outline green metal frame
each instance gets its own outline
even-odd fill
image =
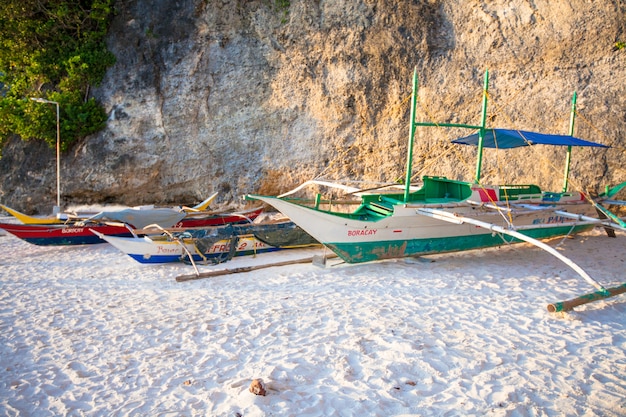
[[[474,183],[478,184],[480,182],[483,156],[483,143],[486,129],[489,79],[489,71],[485,70],[483,90],[481,120],[479,125],[452,123],[415,122],[416,105],[418,90],[418,83],[417,68],[415,68],[413,79],[411,107],[410,112],[410,133],[407,156],[404,198],[404,202],[409,202],[410,187],[412,172],[413,152],[415,129],[418,126],[464,128],[478,131],[479,138],[478,145],[476,167]],[[567,192],[571,160],[572,147],[568,145],[565,167],[563,187],[562,192]],[[573,137],[575,121],[577,95],[574,91],[572,102],[569,135]]]

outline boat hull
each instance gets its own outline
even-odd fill
[[[17,237],[29,243],[40,246],[56,246],[101,244],[105,242],[92,232],[92,230],[105,235],[123,237],[133,237],[132,232],[122,223],[116,224],[104,223],[82,224],[78,223],[64,224],[24,224],[0,223],[0,228]],[[185,228],[214,226],[220,226],[228,224],[248,223],[262,213],[262,207],[252,210],[243,212],[216,214],[196,218],[192,217],[181,220],[175,227]]]
[[[35,245],[42,246],[86,245],[87,244],[98,244],[105,243],[91,231],[93,230],[103,234],[114,236],[128,237],[133,235],[125,226],[121,225],[96,224],[87,226],[71,225],[46,225],[18,224],[0,223],[0,228],[22,240]]]
[[[230,250],[230,239],[223,239],[216,242],[201,255],[197,251],[193,241],[189,239],[183,240],[183,244],[170,240],[154,240],[149,237],[119,237],[97,234],[98,239],[102,239],[110,244],[136,261],[143,264],[153,264],[179,262],[188,257],[188,253],[192,254],[193,260],[197,262],[219,258],[228,255]],[[276,251],[281,249],[266,244],[250,235],[238,238],[237,248],[233,256],[245,256]]]
[[[352,242],[343,242],[327,243],[326,246],[347,262],[352,263],[366,262],[383,259],[462,251],[500,246],[504,244],[522,242],[517,239],[509,237],[505,238],[497,234],[483,234],[463,235],[448,237],[427,238],[371,242],[364,242],[356,244]],[[573,228],[569,226],[524,231],[525,235],[538,239],[544,239],[561,236],[571,233],[573,234],[588,230],[594,226],[582,225]]]
[[[242,224],[249,223],[260,215],[264,209],[258,208],[249,211],[230,213],[224,213],[204,215],[195,215],[192,213],[188,215],[173,226],[173,228],[184,228],[205,227],[220,226],[228,224]]]
[[[253,196],[255,198],[273,206],[348,263],[357,263],[427,254],[451,252],[492,247],[520,241],[512,237],[493,233],[488,229],[465,223],[453,223],[418,214],[418,208],[430,207],[455,213],[457,216],[478,219],[484,222],[506,227],[503,215],[496,210],[460,204],[456,205],[422,205],[400,204],[394,205],[392,215],[375,220],[360,220],[295,204],[275,197]],[[592,215],[593,208],[589,204],[571,205],[565,207],[547,206],[525,209],[515,213],[514,223],[520,233],[537,239],[550,238],[589,230],[595,225],[577,223],[571,219],[553,214],[555,210],[560,208],[576,214]]]
[[[197,211],[187,212],[185,216],[174,224],[168,223],[155,222],[164,227],[185,228],[219,226],[229,224],[242,224],[249,223],[258,217],[262,212],[263,208],[254,208],[256,209],[238,212],[225,212]],[[6,211],[22,223],[29,225],[37,225],[60,226],[67,224],[67,213],[64,218],[50,217],[35,217],[27,215],[11,208],[0,204],[0,208]],[[72,222],[86,220],[100,214],[98,213],[84,213],[73,217]],[[105,220],[133,223],[124,219],[114,219],[109,218]],[[154,210],[161,210],[166,211],[166,208],[155,208]],[[141,224],[134,226],[141,228]],[[207,207],[204,205],[197,207]],[[141,214],[141,209],[137,211]],[[168,219],[171,217],[167,217],[163,219]]]

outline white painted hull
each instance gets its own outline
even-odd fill
[[[393,214],[376,220],[368,219],[356,219],[299,205],[273,197],[255,196],[252,197],[271,205],[281,212],[321,243],[329,247],[339,256],[347,262],[355,263],[381,259],[472,249],[503,244],[504,240],[487,229],[469,224],[456,224],[416,213],[420,207],[438,208],[453,212],[460,216],[478,219],[485,222],[507,227],[507,223],[500,212],[482,207],[463,204],[435,205],[421,205],[397,204],[393,206]],[[513,220],[515,225],[522,233],[541,238],[567,234],[572,226],[576,226],[573,232],[589,229],[593,225],[580,223],[568,218],[554,214],[553,210],[529,209],[516,211]],[[594,210],[590,204],[568,204],[558,208],[577,214],[592,215]]]
[[[230,240],[226,239],[214,243],[212,247],[201,255],[197,251],[193,241],[188,239],[183,241],[182,244],[171,240],[153,239],[147,236],[143,237],[137,237],[121,238],[103,235],[99,234],[100,237],[122,252],[141,263],[159,263],[180,262],[183,258],[188,257],[187,253],[192,254],[195,262],[227,255],[230,249]],[[251,236],[241,236],[238,241],[235,256],[242,256],[279,250],[280,249],[266,244]]]

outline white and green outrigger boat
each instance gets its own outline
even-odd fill
[[[289,193],[277,197],[250,195],[245,198],[262,201],[274,207],[348,263],[358,263],[392,258],[477,249],[524,241],[532,243],[553,254],[571,266],[597,288],[603,289],[577,266],[554,249],[538,240],[577,233],[599,226],[615,230],[626,230],[626,223],[601,205],[603,199],[608,200],[626,186],[626,182],[614,187],[595,199],[583,193],[567,191],[570,152],[573,146],[604,147],[608,146],[575,138],[571,135],[552,135],[514,130],[485,128],[487,98],[488,72],[485,76],[481,126],[446,123],[415,122],[417,73],[414,74],[410,130],[404,189],[395,192],[379,189],[360,192],[349,189],[361,199],[358,207],[349,212],[336,209],[324,209],[319,203],[307,205],[286,197]],[[511,185],[491,186],[480,184],[480,173],[483,147],[509,148],[541,144],[567,147],[567,153],[564,186],[561,192],[545,192],[535,185]],[[417,188],[411,186],[414,131],[417,126],[438,126],[474,129],[477,133],[452,142],[479,146],[475,179],[471,183],[442,177],[424,176],[422,185]],[[570,130],[573,130],[575,99],[574,95]]]

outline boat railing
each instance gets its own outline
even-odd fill
[[[502,200],[506,199],[511,200],[533,198],[541,197],[542,192],[539,186],[532,184],[507,184],[498,186],[500,199]]]

